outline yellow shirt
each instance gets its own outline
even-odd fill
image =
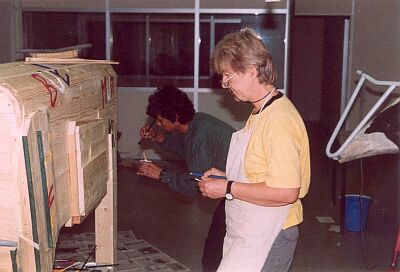
[[[264,109],[261,113],[255,115],[251,115],[248,120],[246,126],[253,130],[246,152],[244,166],[244,170],[249,181],[255,183],[265,182],[268,186],[276,188],[300,188],[299,199],[291,205],[288,216],[284,224],[283,229],[299,224],[303,221],[303,212],[300,198],[302,198],[307,194],[310,183],[310,158],[308,138],[304,123],[294,106],[286,96],[282,96]]]

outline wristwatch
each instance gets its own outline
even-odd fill
[[[232,183],[235,181],[228,181],[227,186],[225,197],[228,200],[233,200],[234,198],[233,194],[231,192]]]
[[[166,183],[167,181],[165,179],[166,170],[163,169],[163,171],[162,169],[159,175],[159,178],[161,182]]]

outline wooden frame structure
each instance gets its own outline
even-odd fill
[[[116,259],[116,154],[117,98],[116,75],[111,65],[93,64],[30,64],[17,62],[0,65],[0,139],[2,143],[0,150],[0,254],[0,271],[52,271],[57,238],[61,227],[80,223],[91,211],[96,210],[96,258],[98,262],[114,263]]]

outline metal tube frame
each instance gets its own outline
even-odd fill
[[[356,87],[335,128],[329,140],[325,151],[327,156],[335,160],[339,160],[341,155],[343,151],[350,143],[361,130],[370,119],[377,111],[387,98],[392,92],[395,88],[400,86],[400,81],[385,81],[377,80],[365,73],[357,69],[357,73],[362,76]],[[331,150],[333,144],[353,105],[360,91],[362,86],[366,80],[378,86],[388,86],[388,89],[384,93],[378,100],[371,109],[355,128],[350,135],[339,148],[336,152],[332,153]]]

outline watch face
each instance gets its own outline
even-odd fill
[[[225,197],[226,197],[227,200],[233,200],[233,195],[230,193],[226,193]]]

